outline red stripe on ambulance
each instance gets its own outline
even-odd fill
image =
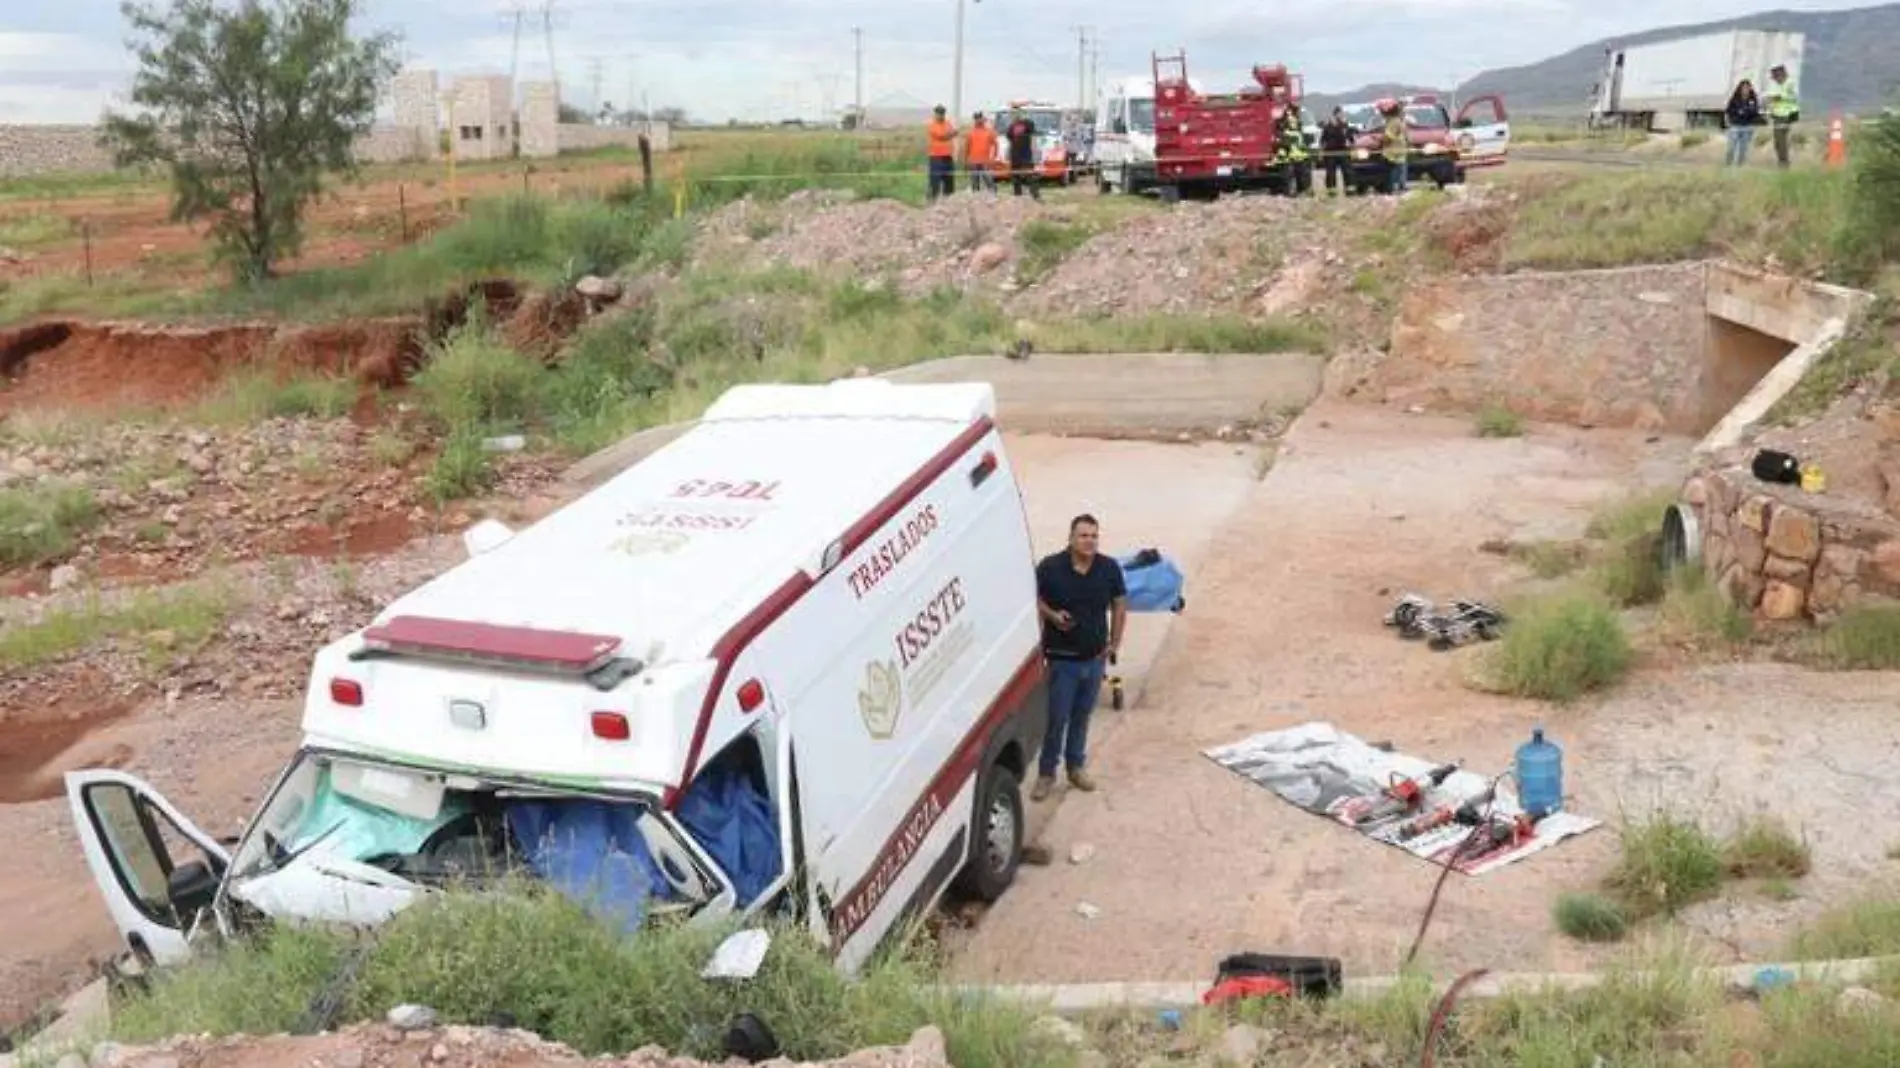
[[[705,695],[677,786],[665,790],[664,805],[671,810],[677,803],[684,785],[692,782],[716,708],[736,660],[754,640],[795,605],[816,584],[811,577],[798,570],[714,643],[712,654],[717,666]],[[985,415],[974,422],[842,534],[840,560],[851,555],[966,454],[994,430],[994,421]]]
[[[902,872],[908,867],[950,803],[979,768],[991,734],[1014,714],[1041,678],[1042,661],[1039,649],[1018,669],[1006,687],[964,739],[956,754],[939,772],[872,863],[869,873],[838,902],[828,920],[835,950],[861,928]]]

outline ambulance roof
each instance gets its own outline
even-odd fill
[[[994,416],[994,392],[989,384],[905,384],[864,377],[821,385],[749,385],[727,391],[689,431],[610,481],[387,606],[377,621],[405,615],[619,637],[625,653],[652,665],[709,656],[715,641],[802,569],[817,569],[826,548],[879,506],[975,423]]]

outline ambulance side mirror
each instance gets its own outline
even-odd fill
[[[463,532],[463,539],[466,550],[471,557],[477,556],[492,550],[513,537],[514,531],[503,523],[493,519],[482,519]]]

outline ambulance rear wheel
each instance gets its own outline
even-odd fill
[[[980,788],[975,824],[975,847],[960,880],[963,890],[969,895],[986,902],[996,901],[1012,884],[1021,859],[1025,825],[1024,809],[1019,778],[1008,767],[997,764],[990,767]]]

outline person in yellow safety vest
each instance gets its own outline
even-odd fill
[[[1402,102],[1387,99],[1379,102],[1378,106],[1384,117],[1382,154],[1389,167],[1388,192],[1403,193],[1407,190],[1410,147],[1409,137],[1404,118],[1404,108]]]
[[[1799,120],[1800,106],[1798,91],[1784,65],[1776,65],[1770,71],[1770,81],[1765,93],[1768,115],[1778,167],[1786,170],[1790,165],[1790,144],[1791,126]]]
[[[929,182],[927,199],[934,200],[939,196],[948,196],[954,194],[954,177],[956,129],[953,123],[947,119],[945,106],[937,105],[933,112],[933,120],[927,125]]]
[[[1302,196],[1311,191],[1311,155],[1306,144],[1302,112],[1295,102],[1283,111],[1276,141],[1276,151],[1287,168],[1284,188],[1289,196]]]

